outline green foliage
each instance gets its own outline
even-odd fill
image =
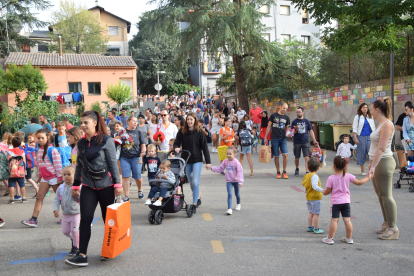
[[[91,111],[95,111],[99,113],[99,114],[103,114],[102,113],[101,103],[97,101],[93,103],[92,102],[90,109]]]
[[[63,121],[64,118],[68,118],[69,122],[74,126],[80,126],[80,116],[75,115],[68,113],[62,113],[58,115],[57,115],[55,119],[56,123],[57,122]]]
[[[226,73],[221,74],[220,78],[218,80],[217,78],[216,86],[221,87],[225,88],[225,92],[231,93],[236,91],[236,83],[233,73],[234,75],[234,68],[233,66],[230,66],[226,69]]]
[[[48,48],[50,52],[58,51],[59,47],[58,42],[58,34],[62,35],[62,45],[64,53],[91,54],[95,54],[106,53],[107,45],[109,38],[105,34],[105,30],[101,27],[99,19],[90,12],[87,7],[80,4],[76,4],[73,0],[61,0],[58,9],[52,13],[51,24],[54,32],[48,36],[52,39],[52,43]],[[120,34],[123,30],[122,28],[119,30]]]
[[[80,118],[82,113],[84,113],[86,108],[85,104],[82,102],[80,102],[80,103],[76,105],[76,112],[75,112],[77,116],[78,117]]]
[[[31,41],[27,38],[20,35],[19,32],[22,26],[25,26],[31,29],[39,28],[47,26],[47,22],[40,21],[37,17],[38,13],[33,12],[35,7],[37,11],[42,11],[48,9],[51,3],[47,0],[0,0],[0,10],[7,13],[7,28],[9,39],[10,52],[16,52],[21,51],[23,45],[34,45],[36,41]],[[6,17],[3,13],[0,19],[0,57],[4,57],[7,52]]]
[[[201,92],[201,91],[200,87],[194,86],[192,86],[188,84],[181,84],[175,83],[171,85],[168,85],[163,94],[167,94],[168,96],[172,96],[174,93],[179,96],[184,94],[186,90],[190,91],[192,89],[200,94]]]
[[[108,84],[107,92],[106,90],[105,92],[106,96],[111,100],[116,103],[118,104],[118,110],[122,103],[124,103],[131,100],[133,97],[132,89],[124,83],[122,83],[120,79],[116,84]]]
[[[55,120],[57,115],[59,111],[59,103],[55,101],[43,101],[41,100],[39,95],[33,94],[31,94],[27,96],[27,97],[21,104],[21,115],[25,117],[31,118],[32,117],[37,117],[40,115],[44,115],[50,120]]]

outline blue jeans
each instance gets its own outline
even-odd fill
[[[141,179],[141,174],[142,164],[139,164],[139,161],[140,157],[136,157],[131,159],[120,157],[120,165],[122,173],[122,178],[127,178],[131,177],[131,170],[132,172],[132,178],[135,179]]]
[[[279,148],[282,153],[282,155],[287,154],[288,154],[288,150],[286,137],[279,139],[272,139],[271,142],[271,148],[273,156],[274,157],[279,157]]]
[[[237,182],[227,182],[228,201],[228,209],[231,209],[232,207],[232,196],[233,187],[234,187],[236,199],[237,199],[237,204],[240,204],[240,194],[239,183]]]
[[[193,196],[193,204],[197,204],[197,203],[199,196],[199,181],[203,164],[202,162],[196,162],[198,163],[188,164],[186,166],[186,171],[188,179],[189,180]]]
[[[159,193],[159,197],[165,198],[166,193],[171,189],[167,188],[161,188],[158,186],[154,187],[152,187],[148,195],[148,198],[153,198],[158,191]]]

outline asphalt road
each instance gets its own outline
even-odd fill
[[[233,211],[233,215],[227,216],[227,195],[224,177],[203,169],[200,181],[202,204],[192,218],[187,218],[185,212],[166,214],[162,225],[150,225],[147,219],[149,208],[144,205],[144,200],[138,200],[136,186],[132,187],[131,203],[132,225],[132,246],[113,260],[104,263],[99,260],[104,233],[104,224],[98,207],[95,216],[97,220],[92,229],[92,236],[88,250],[89,266],[85,268],[75,268],[64,264],[65,252],[70,251],[70,241],[62,233],[52,212],[53,194],[45,200],[39,219],[39,228],[32,229],[20,224],[21,220],[30,218],[35,200],[31,199],[35,191],[28,187],[29,204],[7,205],[8,197],[0,197],[0,215],[7,223],[0,231],[0,275],[79,275],[83,273],[90,275],[290,275],[414,275],[414,246],[413,194],[408,192],[408,186],[404,185],[400,190],[394,190],[394,197],[398,207],[399,240],[387,241],[379,240],[375,231],[382,223],[380,206],[371,181],[362,186],[351,185],[351,208],[354,245],[349,245],[339,241],[345,234],[344,224],[340,221],[333,245],[324,244],[320,240],[327,235],[330,219],[330,196],[323,197],[320,227],[327,232],[321,235],[307,233],[307,211],[305,194],[297,191],[301,186],[305,163],[301,159],[301,177],[294,177],[293,155],[289,160],[288,173],[290,177],[287,181],[275,179],[276,172],[273,164],[258,163],[258,155],[253,155],[255,178],[249,178],[249,170],[245,160],[245,184],[241,189],[241,211]],[[332,172],[333,152],[328,152],[327,165],[318,172],[324,188],[328,177]],[[351,160],[349,172],[358,175],[359,169],[355,160]],[[191,201],[190,188],[188,184],[184,188],[187,201]],[[218,154],[212,154],[213,165],[218,165]],[[144,175],[144,194],[148,193],[147,179]],[[289,142],[289,153],[293,145]],[[4,194],[4,188],[0,188],[0,193]]]

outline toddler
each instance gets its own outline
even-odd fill
[[[153,198],[158,191],[160,194],[159,199],[152,204],[155,206],[161,206],[162,204],[162,200],[165,196],[167,192],[171,189],[174,184],[169,183],[165,182],[161,182],[159,186],[152,186],[147,199],[145,203],[145,205],[151,205],[151,198]],[[175,177],[174,173],[172,173],[170,169],[171,167],[171,162],[167,160],[165,160],[161,162],[160,169],[157,173],[155,177],[157,179],[164,179],[172,182],[175,183]]]
[[[235,195],[237,200],[237,204],[235,210],[239,211],[241,209],[240,198],[240,189],[242,186],[244,181],[243,170],[241,165],[239,161],[235,157],[237,150],[233,147],[228,147],[226,153],[228,158],[224,160],[219,167],[213,167],[210,169],[214,172],[219,173],[225,172],[223,171],[226,170],[225,176],[227,184],[228,200],[228,206],[227,215],[232,215],[232,192],[234,187]]]
[[[14,204],[16,198],[14,195],[15,189],[17,185],[19,186],[21,191],[22,196],[21,200],[23,204],[27,202],[25,195],[26,190],[25,189],[25,176],[26,168],[25,164],[26,162],[24,154],[24,150],[21,149],[22,139],[18,136],[12,137],[12,143],[13,149],[11,149],[7,152],[9,156],[8,158],[9,160],[10,177],[8,180],[8,185],[10,193],[10,199],[8,204]]]
[[[147,150],[148,156],[144,157],[143,162],[144,166],[146,163],[148,170],[148,181],[154,180],[157,173],[160,167],[161,161],[156,155],[156,147],[154,144],[150,144],[149,146],[148,144]]]
[[[337,150],[337,152],[336,156],[339,156],[346,159],[347,163],[347,166],[349,163],[349,159],[351,156],[351,149],[356,149],[357,147],[357,145],[353,145],[349,144],[350,137],[348,134],[344,134],[343,137],[343,143],[340,144]]]
[[[334,245],[334,235],[337,229],[337,225],[339,220],[339,216],[341,213],[346,229],[346,236],[340,240],[349,244],[353,244],[352,234],[353,228],[350,218],[351,214],[349,184],[352,183],[356,185],[361,185],[367,182],[370,178],[367,176],[361,180],[357,180],[354,175],[347,173],[346,174],[347,160],[339,156],[335,156],[333,167],[335,174],[330,176],[327,181],[326,189],[321,192],[325,195],[331,194],[331,220],[328,237],[324,238],[322,241],[327,244]]]
[[[75,168],[72,166],[67,166],[62,171],[64,183],[59,186],[56,192],[55,198],[53,204],[54,216],[58,218],[59,216],[59,206],[61,206],[63,214],[62,221],[62,230],[63,234],[71,239],[72,247],[69,256],[74,256],[78,253],[79,243],[79,235],[78,230],[80,222],[80,202],[79,197],[72,197],[72,185],[74,181]]]
[[[321,182],[316,172],[319,170],[320,164],[319,160],[316,158],[310,158],[308,161],[308,168],[310,172],[305,175],[303,179],[302,185],[304,186],[306,194],[307,204],[308,209],[309,213],[308,218],[308,226],[307,231],[312,232],[316,234],[321,234],[325,232],[321,229],[319,229],[319,216],[321,213],[321,207],[322,193]]]
[[[253,154],[253,149],[255,149],[255,154],[258,154],[257,147],[259,139],[259,134],[257,130],[257,127],[255,126],[253,126],[253,129],[251,133],[253,136],[252,152]]]

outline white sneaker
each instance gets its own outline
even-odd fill
[[[151,201],[152,200],[148,199],[145,201],[145,205],[151,205]]]
[[[226,213],[228,215],[232,215],[232,209],[228,209]]]
[[[365,172],[361,172],[362,177],[363,176],[367,175],[367,173]]]
[[[349,239],[345,237],[344,237],[340,240],[342,241],[349,244],[353,244],[353,239],[351,238]]]
[[[161,201],[158,200],[151,205],[155,206],[161,206],[162,205]]]
[[[235,208],[235,210],[239,211],[241,208],[241,204],[237,204]]]
[[[216,148],[213,147],[211,151],[212,153],[216,152],[213,150]]]

